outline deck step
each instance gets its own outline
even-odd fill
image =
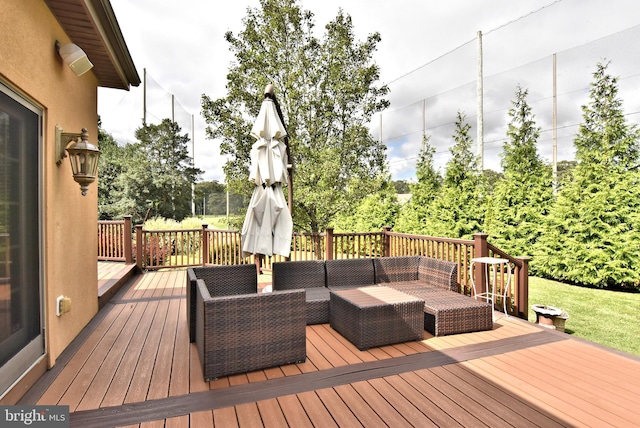
[[[124,264],[122,268],[110,278],[105,280],[100,280],[98,286],[98,296],[99,308],[101,308],[110,301],[110,300],[120,289],[126,283],[133,277],[139,274],[136,264]]]

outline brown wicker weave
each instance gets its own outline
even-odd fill
[[[375,277],[373,263],[373,259],[368,258],[364,259],[343,259],[329,260],[325,261],[326,277],[326,286],[331,289],[338,288],[354,288],[371,285],[375,285]]]
[[[424,300],[411,296],[388,287],[373,286],[354,289],[331,290],[330,301],[330,325],[352,343],[360,350],[396,343],[422,339],[424,319]]]
[[[298,289],[303,288],[305,289],[315,287],[325,287],[325,269],[323,260],[308,260],[300,261],[276,262],[272,264],[272,285],[274,290]]]
[[[190,342],[195,342],[195,316],[196,294],[196,283],[197,279],[203,279],[209,289],[211,296],[225,296],[243,294],[257,293],[257,271],[255,265],[252,264],[248,265],[214,266],[187,268],[186,296],[187,300],[187,319],[189,326]]]
[[[325,286],[325,272],[324,261],[320,260],[308,260],[302,261],[276,262],[272,264],[272,284],[273,290],[306,289],[306,295],[307,325],[329,323],[329,291]]]
[[[426,257],[410,257],[395,257],[375,259],[376,277],[376,283],[381,283],[408,294],[422,298],[425,302],[424,309],[424,329],[437,336],[443,335],[492,329],[492,313],[490,304],[476,300],[458,292],[460,288],[457,279],[457,263]],[[416,267],[415,277],[413,271]]]
[[[374,258],[375,277],[375,283],[392,283],[412,281],[418,281],[418,268],[420,257],[418,256],[408,256],[406,257],[390,257]]]
[[[455,292],[459,292],[460,287],[457,281],[457,263],[445,261],[428,257],[420,257],[418,268],[418,280],[426,282],[432,287],[436,287],[450,290]]]
[[[197,280],[196,327],[196,345],[202,365],[205,381],[233,374],[293,363],[303,362],[306,358],[306,325],[305,294],[303,290],[291,290],[266,293],[218,297],[210,297],[208,288],[202,280]]]
[[[428,331],[435,336],[439,336],[478,331],[491,330],[493,326],[492,317],[492,309],[490,304],[456,292],[440,289],[442,290],[414,290],[412,294],[424,299],[424,329]]]

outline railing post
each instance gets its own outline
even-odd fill
[[[325,241],[326,239],[325,246],[326,250],[325,255],[325,259],[328,260],[332,260],[333,258],[333,233],[334,229],[332,228],[327,228],[325,231]]]
[[[383,252],[382,257],[390,257],[391,255],[391,250],[390,252],[391,245],[390,238],[388,234],[391,230],[392,228],[389,226],[384,226],[382,227],[383,237],[382,250]]]
[[[209,245],[208,228],[208,224],[202,224],[202,232],[201,236],[202,242],[201,241],[202,255],[202,266],[206,266],[206,265],[209,260]]]
[[[474,241],[474,248],[475,258],[481,257],[485,257],[489,256],[488,241],[487,242],[488,234],[484,233],[477,233],[473,235]],[[481,263],[476,263],[475,266],[475,280],[474,280],[478,293],[482,293],[487,292],[486,287],[486,274],[485,265]]]
[[[139,270],[143,270],[143,244],[142,231],[143,225],[135,225],[136,233],[136,264]]]
[[[123,238],[125,262],[127,264],[133,263],[132,244],[132,216],[127,214],[124,218],[124,223]]]
[[[528,267],[529,261],[532,258],[525,256],[514,257],[520,261],[521,261],[522,265],[519,271],[518,282],[518,290],[517,294],[518,298],[516,302],[518,312],[517,316],[523,319],[528,319],[528,278],[529,280]]]

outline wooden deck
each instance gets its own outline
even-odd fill
[[[68,405],[71,412],[71,426],[86,427],[138,426],[143,427],[249,427],[406,426],[573,427],[577,426],[620,427],[640,426],[640,410],[636,401],[640,393],[640,360],[521,320],[499,314],[492,331],[435,338],[425,332],[423,340],[360,351],[327,325],[307,326],[307,362],[222,378],[208,383],[204,382],[195,345],[188,342],[185,302],[185,270],[145,273],[130,280],[100,311],[96,317],[19,404]]]

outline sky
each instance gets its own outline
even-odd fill
[[[612,46],[623,45],[634,50],[635,41],[607,42],[597,47],[589,46],[586,65],[575,59],[581,49],[571,49],[640,24],[640,4],[635,0],[394,0],[300,0],[299,5],[313,13],[319,38],[325,25],[335,17],[340,7],[352,17],[356,37],[362,41],[371,33],[380,32],[381,40],[373,58],[381,69],[381,82],[389,84],[391,108],[371,123],[372,134],[387,144],[390,171],[394,179],[414,180],[416,158],[420,145],[423,125],[428,128],[436,153],[434,160],[441,172],[446,161],[452,126],[440,124],[455,120],[456,110],[463,109],[475,132],[478,31],[482,31],[485,118],[484,131],[485,150],[484,167],[499,170],[500,139],[504,136],[506,109],[517,84],[528,85],[535,104],[549,99],[548,89],[537,89],[539,85],[550,86],[549,58],[552,53],[564,52],[562,59],[577,65],[570,71],[560,71],[559,82],[586,81],[578,89],[567,90],[565,98],[577,106],[585,101],[585,90],[595,66],[592,58],[609,57]],[[156,122],[173,114],[185,133],[193,134],[194,164],[205,172],[200,179],[224,181],[222,169],[225,159],[220,155],[218,142],[206,139],[204,121],[200,113],[200,100],[203,93],[214,99],[226,96],[226,75],[233,58],[224,39],[225,31],[240,32],[247,8],[259,8],[259,0],[239,0],[224,3],[207,0],[110,0],[140,78],[147,72],[147,122]],[[100,88],[98,94],[98,109],[104,129],[121,143],[134,142],[134,132],[143,122],[143,84],[128,91]],[[572,158],[571,136],[559,136],[566,141],[558,151],[559,160]],[[558,119],[560,125],[577,123],[578,107]],[[637,58],[623,51],[620,56],[637,68]],[[539,149],[546,160],[551,157],[550,143]],[[543,129],[548,130],[550,126],[546,113],[539,115]],[[612,71],[623,75],[636,74],[619,68]],[[640,82],[631,80],[632,85],[640,88]],[[638,109],[632,99],[631,110]],[[426,114],[422,113],[423,98]]]

